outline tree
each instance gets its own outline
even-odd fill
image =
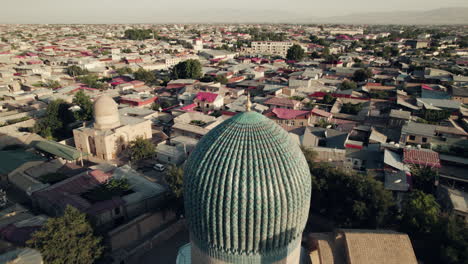
[[[195,59],[190,59],[185,61],[184,61],[177,64],[173,69],[172,74],[175,79],[200,79],[202,76],[202,67],[201,62]]]
[[[83,90],[79,90],[75,95],[73,99],[73,104],[74,104],[80,107],[79,111],[74,112],[74,115],[77,120],[84,121],[92,120],[93,118],[93,104],[89,96],[85,94]]]
[[[80,82],[86,85],[91,88],[102,89],[106,88],[105,87],[105,84],[101,81],[99,79],[97,75],[85,75],[77,78],[79,82]]]
[[[468,259],[468,251],[466,250],[468,247],[468,226],[461,220],[454,216],[443,215],[439,219],[439,223],[434,230],[433,235],[434,242],[433,240],[434,245],[440,245],[439,250],[439,259],[436,263],[445,263],[449,264],[466,263]]]
[[[221,74],[222,75],[217,75],[215,78],[216,81],[222,84],[223,84],[223,85],[228,83],[228,78],[227,80],[226,76]]]
[[[402,228],[407,232],[411,234],[419,235],[424,234],[429,234],[436,224],[437,224],[440,211],[440,206],[436,201],[433,195],[425,193],[419,190],[413,190],[403,202],[402,207]]]
[[[331,95],[330,94],[326,94],[323,98],[323,100],[322,100],[324,104],[332,104],[334,103],[336,99]]]
[[[450,117],[451,113],[450,111],[438,110],[431,110],[425,109],[423,112],[423,118],[428,121],[431,122],[439,122],[444,120]]]
[[[75,122],[75,118],[73,114],[69,109],[71,105],[60,99],[57,99],[49,103],[46,109],[46,114],[43,119],[36,123],[32,130],[43,137],[50,139],[57,138],[67,138],[68,134],[67,126],[72,123]]]
[[[75,65],[71,65],[73,66],[69,66],[66,70],[66,73],[71,76],[74,77],[84,75],[89,73],[88,70],[84,69],[83,69],[80,67]]]
[[[124,38],[132,40],[144,40],[149,39],[153,37],[153,34],[151,29],[129,29],[124,32]]]
[[[338,88],[341,90],[347,90],[351,89],[353,90],[357,89],[357,84],[355,82],[347,80],[343,81],[343,82],[339,84]]]
[[[360,69],[354,72],[353,76],[353,80],[357,82],[362,82],[366,81],[373,76],[372,72],[370,69],[366,68],[367,69]]]
[[[346,114],[355,115],[359,113],[362,109],[363,108],[363,104],[361,103],[356,104],[350,103],[345,103],[342,105],[341,112]]]
[[[295,44],[288,49],[286,58],[289,60],[299,61],[303,59],[304,57],[304,50],[300,45],[296,44]]]
[[[124,68],[120,68],[116,70],[117,74],[119,75],[132,74],[133,72],[133,70],[131,68],[127,67],[122,67]]]
[[[310,170],[312,175],[312,197],[311,208],[312,212],[325,216],[336,223],[337,226],[353,228],[375,228],[384,226],[391,222],[394,203],[391,192],[385,190],[383,184],[370,176],[344,171],[324,165],[309,163]]]
[[[86,215],[75,208],[68,205],[66,208],[63,216],[55,218],[49,218],[45,225],[39,231],[35,232],[27,243],[29,247],[36,249],[40,251],[45,263],[54,264],[66,264],[70,263],[81,264],[89,264],[93,263],[102,255],[103,249],[101,245],[101,238],[94,236],[92,227],[86,219]]]
[[[161,107],[161,105],[159,103],[155,102],[151,105],[151,109],[154,111],[159,111]]]
[[[165,177],[165,178],[171,189],[177,198],[178,198],[182,197],[183,193],[183,176],[184,172],[183,168],[173,165],[172,164],[166,172]]]
[[[137,80],[139,80],[151,85],[151,84],[155,84],[157,79],[154,73],[151,71],[146,70],[142,68],[140,68],[135,72],[134,73],[134,78]]]
[[[438,177],[438,172],[429,167],[421,166],[423,167],[417,166],[412,166],[411,171],[413,186],[415,188],[424,192],[428,194],[434,194],[435,188],[435,181]]]
[[[142,160],[143,159],[152,157],[155,153],[155,147],[151,141],[142,137],[137,137],[136,139],[130,142],[130,156],[131,160],[136,161]]]

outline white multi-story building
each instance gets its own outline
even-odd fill
[[[295,43],[291,42],[271,41],[255,41],[251,43],[251,49],[248,51],[253,54],[275,55],[286,56],[288,49]]]

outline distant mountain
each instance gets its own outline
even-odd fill
[[[412,11],[390,12],[360,13],[341,16],[322,18],[317,19],[316,23],[334,23],[357,24],[432,24],[468,24],[468,8],[462,7],[457,8],[444,8],[426,11]]]

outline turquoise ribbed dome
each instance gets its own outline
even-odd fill
[[[203,137],[191,154],[185,166],[184,187],[185,208],[192,241],[204,253],[212,257],[231,263],[268,263],[282,259],[299,244],[308,215],[311,191],[311,178],[307,163],[298,145],[292,141],[286,131],[269,119],[255,112],[246,112],[232,117],[216,127]]]

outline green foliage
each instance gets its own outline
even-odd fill
[[[362,82],[366,81],[373,76],[372,72],[370,69],[366,68],[367,69],[360,69],[354,72],[353,76],[353,80],[357,82]]]
[[[202,127],[206,125],[206,122],[199,120],[192,120],[191,119],[190,124]]]
[[[248,30],[244,31],[237,31],[240,33],[246,33],[250,35],[251,35],[251,39],[254,41],[285,41],[286,39],[286,34],[284,33],[278,33],[267,31],[260,31],[260,29],[256,28],[249,28]]]
[[[467,263],[468,259],[468,228],[466,224],[461,220],[453,216],[442,215],[439,219],[439,223],[434,229],[434,234],[432,243],[437,246],[440,245],[439,250],[435,249],[438,254],[438,263],[456,264],[459,263]]]
[[[429,194],[433,194],[435,190],[435,182],[437,178],[438,180],[438,172],[429,167],[412,166],[411,169],[411,173],[412,177],[413,187],[422,191]]]
[[[184,61],[177,64],[173,69],[172,74],[175,79],[198,79],[202,77],[202,67],[201,63],[197,60],[193,59],[189,59],[189,60]]]
[[[165,177],[166,181],[177,198],[178,198],[182,197],[183,193],[183,176],[184,172],[182,167],[178,167],[173,165],[172,164],[166,172]]]
[[[146,70],[142,68],[140,68],[135,72],[134,73],[134,79],[142,81],[149,85],[154,84],[156,84],[157,79],[155,74],[151,71]]]
[[[7,120],[5,124],[3,125],[7,126],[5,125],[10,125],[25,121],[32,119],[30,118],[32,117],[26,116],[24,117],[12,119]]]
[[[131,160],[136,161],[155,156],[154,155],[156,150],[155,147],[151,141],[142,137],[137,137],[136,139],[130,142],[130,156]]]
[[[158,110],[162,107],[161,106],[159,103],[155,102],[151,105],[151,109],[154,111],[160,111]]]
[[[66,73],[71,76],[74,77],[88,74],[89,72],[89,71],[78,66],[74,65],[71,65],[73,66],[69,66],[66,70]]]
[[[289,48],[287,52],[286,58],[289,60],[300,61],[304,58],[305,54],[305,52],[303,48],[299,45],[295,44]]]
[[[91,88],[102,89],[106,88],[105,87],[105,84],[101,81],[97,75],[85,75],[77,78],[78,81],[86,85]]]
[[[304,97],[300,96],[294,96],[290,97],[290,99],[298,101],[301,101],[305,99]]]
[[[319,119],[319,120],[315,125],[319,127],[326,128],[329,126],[333,125],[332,123],[328,122],[327,121],[323,119]]]
[[[44,183],[54,184],[63,180],[67,178],[67,176],[61,173],[57,173],[58,172],[54,173],[50,173],[42,175],[39,178],[40,181]]]
[[[326,94],[323,98],[323,100],[322,100],[324,104],[334,104],[335,100],[336,102],[336,97],[335,99],[332,95],[328,94]]]
[[[363,103],[354,104],[352,103],[345,103],[342,105],[341,112],[342,113],[353,115],[355,115],[359,113],[363,108]]]
[[[46,113],[45,117],[41,120],[33,127],[32,131],[40,135],[45,138],[50,139],[58,138],[59,139],[68,137],[69,131],[67,130],[67,126],[75,121],[75,117],[71,111],[69,111],[70,105],[64,101],[60,99],[49,102],[46,109]]]
[[[54,80],[50,80],[45,82],[40,82],[33,84],[33,86],[38,87],[45,87],[49,88],[54,89],[60,88],[61,86],[60,82]]]
[[[92,227],[86,219],[86,215],[71,206],[67,206],[63,216],[56,218],[49,218],[45,225],[38,231],[33,234],[31,239],[27,242],[27,246],[39,250],[45,263],[52,264],[67,264],[71,263],[80,264],[92,264],[102,255],[103,249],[101,245],[101,238],[94,236]]]
[[[374,91],[370,93],[370,97],[372,98],[381,99],[387,99],[391,97],[393,93],[390,91]]]
[[[357,84],[355,82],[347,80],[343,81],[343,82],[339,84],[338,89],[343,90],[347,90],[351,89],[353,90],[357,89]]]
[[[403,202],[402,207],[402,228],[407,232],[411,234],[419,235],[424,234],[429,234],[434,226],[438,221],[440,210],[440,206],[436,201],[433,195],[425,193],[419,190],[413,190]]]
[[[311,211],[325,216],[334,221],[339,227],[354,228],[376,228],[384,226],[388,224],[392,218],[392,210],[394,203],[392,195],[390,191],[385,190],[383,184],[370,176],[344,171],[326,166],[322,165],[311,166],[314,163],[308,160],[310,165],[313,186]]]
[[[429,110],[425,109],[423,113],[423,118],[428,121],[431,122],[439,122],[444,120],[450,117],[451,114],[450,111],[438,110]]]
[[[116,69],[117,74],[122,75],[128,74],[132,74],[133,72],[134,71],[130,68],[128,67],[124,67],[122,68]]]
[[[128,53],[126,54],[131,53],[132,53],[132,50],[129,48],[125,48],[120,51],[123,53]]]
[[[81,108],[79,111],[74,112],[74,115],[76,120],[85,121],[92,120],[93,118],[93,104],[89,96],[88,96],[81,90],[75,94],[75,95],[73,99],[73,103]]]
[[[109,200],[115,197],[120,197],[128,194],[132,192],[130,188],[130,184],[129,184],[127,179],[123,178],[119,179],[112,178],[100,185],[90,190],[83,194],[82,193],[82,197],[93,203],[96,202]]]
[[[218,82],[224,85],[228,83],[228,78],[227,80],[226,76],[221,74],[222,75],[217,75],[215,78],[216,82]]]
[[[144,40],[149,39],[153,37],[153,33],[151,29],[129,29],[125,31],[124,36],[125,39],[136,40]]]

